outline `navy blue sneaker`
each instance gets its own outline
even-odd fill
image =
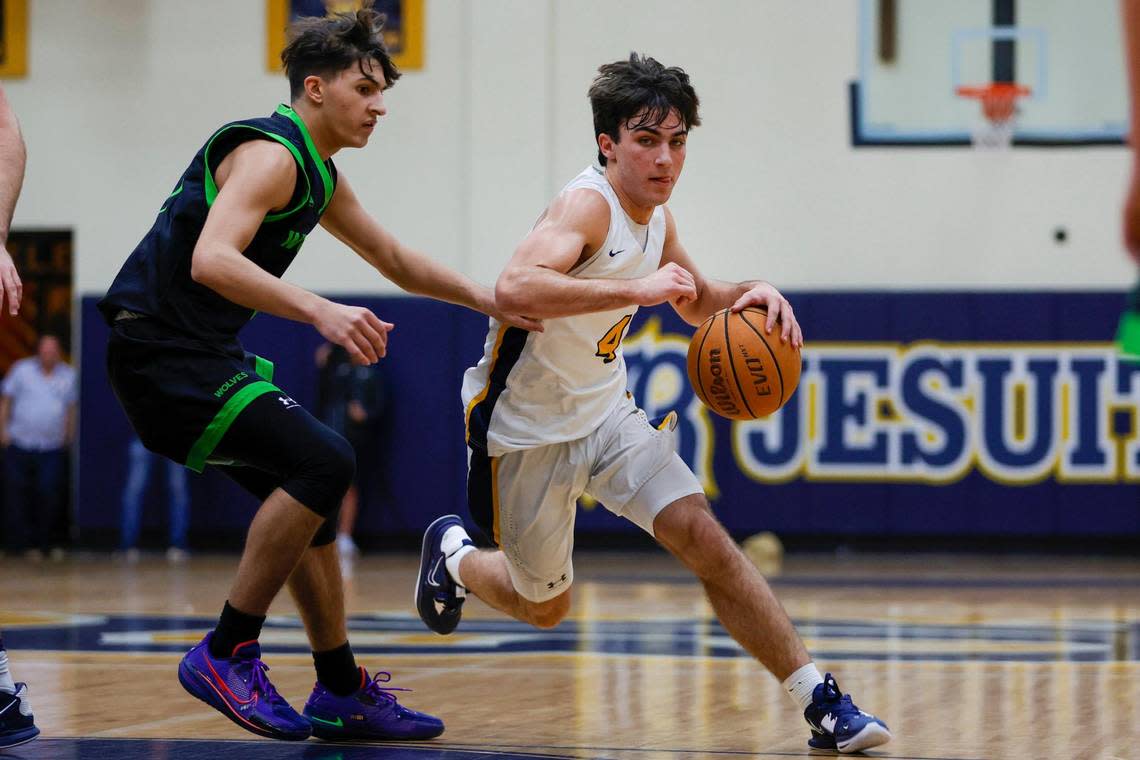
[[[260,659],[260,646],[256,640],[239,644],[229,658],[215,658],[210,654],[209,645],[214,633],[210,631],[202,641],[188,652],[180,663],[178,673],[181,684],[193,696],[213,707],[237,725],[257,735],[280,740],[305,740],[311,733],[310,722],[297,713],[278,693],[266,674],[269,668]]]
[[[428,526],[423,537],[420,564],[415,593],[415,602],[418,613],[428,628],[442,635],[450,634],[459,624],[465,599],[465,589],[455,583],[448,573],[445,563],[447,558],[442,549],[441,544],[444,533],[453,526],[463,527],[462,519],[455,515],[446,515],[437,519]],[[469,539],[464,539],[462,546],[474,545]]]
[[[843,753],[852,753],[884,744],[892,738],[890,731],[884,722],[872,715],[862,711],[853,704],[850,695],[841,693],[834,678],[828,672],[823,682],[815,687],[812,703],[805,709],[804,716],[812,731],[812,736],[808,743],[814,749],[834,750]]]
[[[0,691],[0,750],[18,746],[30,741],[37,737],[41,731],[34,725],[34,719],[27,698],[28,689],[26,683],[15,683],[16,690],[14,694]]]
[[[380,671],[370,680],[365,669],[360,667],[361,686],[355,693],[343,697],[335,695],[318,682],[304,708],[303,714],[311,722],[313,735],[324,740],[416,740],[433,738],[443,733],[444,725],[441,719],[401,706],[391,692],[407,690],[383,685],[391,681],[391,674]]]

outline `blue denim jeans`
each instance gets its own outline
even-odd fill
[[[66,484],[67,450],[33,451],[10,445],[4,452],[5,486],[5,544],[7,549],[17,552],[30,548],[38,548],[46,552],[62,540],[63,509],[66,503]]]
[[[169,511],[169,546],[183,549],[187,549],[187,534],[189,517],[186,470],[182,465],[151,452],[136,437],[130,444],[128,450],[129,467],[127,481],[123,493],[120,548],[124,550],[137,546],[140,532],[142,500],[155,464],[164,464],[166,472],[166,487]]]

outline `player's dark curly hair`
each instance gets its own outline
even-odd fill
[[[290,83],[291,99],[296,100],[304,91],[304,80],[313,74],[327,79],[356,63],[364,74],[364,61],[370,60],[378,64],[383,72],[387,86],[392,86],[402,74],[394,64],[383,40],[382,31],[385,16],[372,8],[369,1],[362,8],[354,12],[335,13],[325,17],[309,17],[298,19],[289,28],[289,42],[280,56]]]
[[[620,126],[624,123],[629,130],[659,125],[667,119],[671,110],[676,108],[686,131],[700,124],[698,96],[690,83],[687,73],[678,67],[666,67],[655,59],[633,52],[627,60],[606,64],[600,67],[588,93],[592,105],[595,137],[603,133],[609,135],[615,142],[619,142]],[[599,150],[598,159],[602,166],[606,165],[606,157]],[[637,116],[637,123],[631,122]]]

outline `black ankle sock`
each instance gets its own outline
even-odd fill
[[[349,643],[346,641],[342,646],[323,652],[313,652],[313,656],[318,682],[334,694],[338,696],[347,696],[358,690],[361,686],[361,675]]]
[[[240,611],[233,607],[226,601],[209,646],[211,656],[218,658],[231,657],[236,646],[259,638],[262,626],[265,620],[265,616],[255,616]]]

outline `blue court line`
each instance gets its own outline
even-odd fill
[[[1140,620],[1073,620],[1062,623],[1022,622],[976,624],[926,623],[907,621],[795,618],[800,633],[813,639],[820,655],[833,660],[916,661],[1017,661],[1140,662]],[[374,615],[349,618],[349,628],[358,636],[353,649],[361,656],[389,656],[397,654],[577,654],[732,658],[747,656],[714,619],[681,619],[598,621],[569,620],[553,630],[541,630],[510,620],[473,620],[461,630],[468,638],[434,644],[401,641],[398,636],[421,632],[420,622],[399,616]],[[6,632],[9,648],[110,653],[180,652],[215,620],[207,617],[110,615],[35,625],[11,626]],[[268,639],[264,651],[276,653],[308,653],[307,645]],[[265,632],[301,631],[300,620],[277,616],[266,623]],[[396,638],[371,641],[360,637],[364,632],[395,634]],[[863,639],[878,640],[882,645],[865,646]],[[906,651],[900,651],[890,643],[906,644]]]

